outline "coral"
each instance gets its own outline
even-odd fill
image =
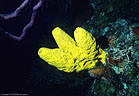
[[[93,69],[89,71],[89,73],[91,77],[95,76],[99,76],[103,74],[104,72],[104,68],[96,68],[98,69]],[[91,76],[92,75],[94,76]]]
[[[137,14],[135,13],[139,13],[137,11],[139,8],[137,7],[139,3],[138,0],[126,0],[126,2],[119,0],[90,0],[91,5],[93,10],[94,10],[94,14],[92,14],[92,16],[86,23],[88,24],[84,25],[85,27],[86,28],[87,28],[89,32],[93,33],[93,35],[96,34],[98,36],[104,35],[105,32],[101,32],[99,31],[104,31],[103,28],[108,27],[110,22],[113,22],[119,18],[123,18],[127,20],[127,19],[132,22],[137,22],[138,24],[139,19]],[[95,35],[96,39],[98,38]],[[134,13],[136,14],[133,14]]]
[[[35,6],[34,5],[32,9],[33,11],[32,15],[28,24],[24,26],[23,30],[22,28],[22,34],[21,32],[20,36],[17,36],[11,33],[7,32],[2,32],[7,35],[11,38],[15,40],[20,41],[24,38],[29,28],[30,29],[34,23],[35,19],[35,18],[37,14],[38,9],[42,6],[45,1],[46,0],[39,0],[37,4]],[[4,19],[5,20],[11,19],[17,17],[18,15],[21,11],[23,9],[28,6],[29,2],[29,0],[24,0],[24,2],[13,12],[9,14],[0,14],[0,18]]]
[[[91,77],[95,78],[94,83],[91,87],[91,92],[89,96],[103,96],[101,95],[107,96],[111,96],[114,94],[117,96],[138,96],[138,87],[139,89],[138,82],[138,76],[139,78],[138,69],[139,61],[138,56],[139,58],[138,51],[139,52],[138,48],[139,44],[139,38],[137,34],[138,32],[136,28],[134,28],[133,24],[129,24],[129,22],[124,19],[118,19],[114,22],[111,22],[100,32],[108,38],[109,47],[107,49],[108,53],[106,60],[106,65],[100,68],[92,69],[88,72]],[[111,87],[109,88],[106,87],[106,85],[102,85],[106,82],[109,83]],[[97,82],[95,82],[96,79]]]
[[[105,63],[106,55],[105,57],[106,53],[103,50],[96,45],[96,41],[94,37],[92,37],[92,34],[88,32],[84,29],[80,27],[77,27],[74,32],[75,42],[73,38],[72,38],[62,30],[58,27],[52,31],[52,33],[54,38],[59,47],[54,49],[44,48],[44,47],[39,49],[38,53],[40,57],[51,65],[54,66],[60,70],[62,70],[66,72],[72,72],[76,70],[76,72],[78,72],[87,69],[87,70],[92,69],[94,68],[96,63],[98,62]]]
[[[113,35],[112,35],[108,37],[108,41],[110,45],[111,44],[115,41],[113,40],[116,40],[116,37]]]
[[[134,34],[139,36],[139,27],[138,26],[134,26],[133,28],[133,32]]]

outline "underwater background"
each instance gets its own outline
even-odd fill
[[[25,94],[31,96],[93,96],[138,96],[139,92],[139,10],[139,0],[0,0],[0,94]],[[97,44],[104,50],[108,53],[106,61],[106,65],[97,69],[87,70],[82,71],[78,72],[67,73],[59,70],[41,59],[38,55],[38,51],[40,47],[54,48],[58,47],[52,35],[52,31],[55,27],[59,27],[67,33],[72,37],[76,27],[81,27],[91,33],[96,39]],[[31,27],[27,29],[27,32],[22,40],[18,41],[11,36],[7,35],[7,32],[18,36],[22,33],[24,28],[30,21],[32,17],[33,12],[33,8],[39,1],[43,1],[42,5],[38,9],[33,23]],[[21,10],[19,10],[17,16],[8,19],[4,19],[3,16],[9,15],[17,9],[24,1],[28,1],[27,5]]]

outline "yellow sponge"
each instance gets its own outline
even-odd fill
[[[75,71],[78,72],[86,69],[88,70],[94,68],[95,65],[98,61],[100,57],[101,59],[99,60],[103,63],[105,63],[106,56],[105,50],[104,52],[101,48],[97,49],[95,49],[99,46],[96,46],[96,41],[94,37],[93,37],[91,33],[90,33],[84,29],[80,27],[77,27],[74,32],[74,36],[75,40],[72,38],[66,33],[61,29],[58,27],[56,27],[52,32],[53,36],[55,40],[58,45],[59,48],[52,49],[46,48],[40,48],[38,52],[39,56],[49,64],[53,66],[54,66],[60,70],[62,70],[65,72],[71,72]]]

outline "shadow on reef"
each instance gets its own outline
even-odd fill
[[[54,67],[48,65],[44,65],[45,62],[40,62],[40,60],[38,61],[40,65],[34,65],[34,69],[33,67],[32,71],[29,76],[30,76],[30,80],[26,81],[31,85],[29,86],[33,86],[32,92],[34,93],[32,94],[46,94],[52,96],[58,95],[63,96],[85,96],[85,95],[88,91],[88,90],[92,83],[94,79],[90,77],[87,73],[88,72],[83,71],[79,73],[74,72],[72,73],[66,73],[58,70]]]

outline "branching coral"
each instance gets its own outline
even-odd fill
[[[4,32],[4,33],[15,40],[20,41],[25,37],[27,31],[31,26],[32,28],[32,26],[34,23],[37,12],[37,11],[42,5],[45,0],[39,0],[39,1],[33,8],[33,12],[30,20],[28,24],[25,26],[24,27],[22,30],[22,32],[20,36],[17,36],[8,32]],[[0,14],[0,18],[4,19],[5,20],[6,20],[17,17],[17,16],[21,11],[22,9],[28,5],[29,1],[30,0],[24,0],[24,1],[15,11],[10,14]]]

